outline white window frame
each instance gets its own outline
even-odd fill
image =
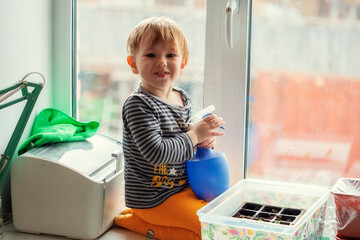
[[[245,177],[246,133],[246,127],[247,111],[246,102],[247,96],[250,48],[250,26],[251,0],[240,0],[239,13],[234,14],[233,23],[233,48],[228,48],[226,44],[225,31],[225,10],[228,0],[208,0],[207,5],[206,34],[205,60],[204,93],[204,106],[215,105],[216,109],[216,114],[224,118],[226,122],[226,134],[217,139],[216,149],[225,152],[229,163],[231,174],[231,185]]]
[[[52,0],[52,74],[52,106],[60,110],[69,115],[76,117],[74,113],[75,109],[76,99],[73,95],[76,91],[73,87],[73,83],[77,81],[72,81],[72,77],[76,77],[76,67],[73,66],[72,55],[74,46],[72,41],[73,25],[73,6],[76,2],[76,0],[63,0],[65,1]]]

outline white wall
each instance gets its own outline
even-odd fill
[[[52,58],[51,51],[51,45],[52,41],[51,32],[51,1],[47,0],[0,0],[0,89],[4,89],[13,85],[25,75],[30,72],[37,71],[44,75],[46,79],[46,83],[40,95],[20,141],[20,145],[29,135],[34,118],[37,112],[44,108],[51,106],[50,98],[51,80],[51,62]],[[0,153],[4,152],[8,142],[23,109],[25,102],[0,110]],[[4,212],[9,211],[10,207],[9,184],[9,178],[6,178],[2,186],[3,194]],[[37,82],[41,82],[40,78],[36,75],[27,80]],[[22,96],[18,92],[17,97]]]

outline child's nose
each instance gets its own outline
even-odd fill
[[[166,66],[167,65],[166,58],[164,57],[160,57],[157,62],[157,65],[160,66]]]

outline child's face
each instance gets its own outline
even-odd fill
[[[152,35],[143,38],[140,43],[136,54],[132,57],[128,56],[128,62],[131,67],[134,74],[139,74],[142,80],[142,86],[147,90],[154,93],[160,91],[171,90],[175,81],[182,73],[182,71],[185,66],[182,62],[182,57],[181,52],[175,44],[171,42],[161,42],[154,46],[152,44]]]

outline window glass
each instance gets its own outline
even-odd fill
[[[205,35],[206,0],[192,0],[188,1],[168,0],[78,0],[77,5],[77,62],[78,68],[77,91],[77,118],[82,121],[96,120],[101,123],[99,131],[119,139],[122,139],[122,105],[126,98],[137,88],[140,82],[137,76],[133,75],[127,63],[126,41],[132,28],[145,18],[156,16],[165,16],[174,20],[183,30],[188,42],[190,57],[183,75],[176,85],[184,90],[193,98],[193,111],[199,111],[203,106],[203,82]]]
[[[358,1],[338,0],[253,0],[252,11],[250,83],[248,100],[249,106],[247,133],[247,177],[273,179],[285,181],[310,182],[331,185],[341,176],[351,177],[360,176],[360,57],[360,27],[360,6]]]

